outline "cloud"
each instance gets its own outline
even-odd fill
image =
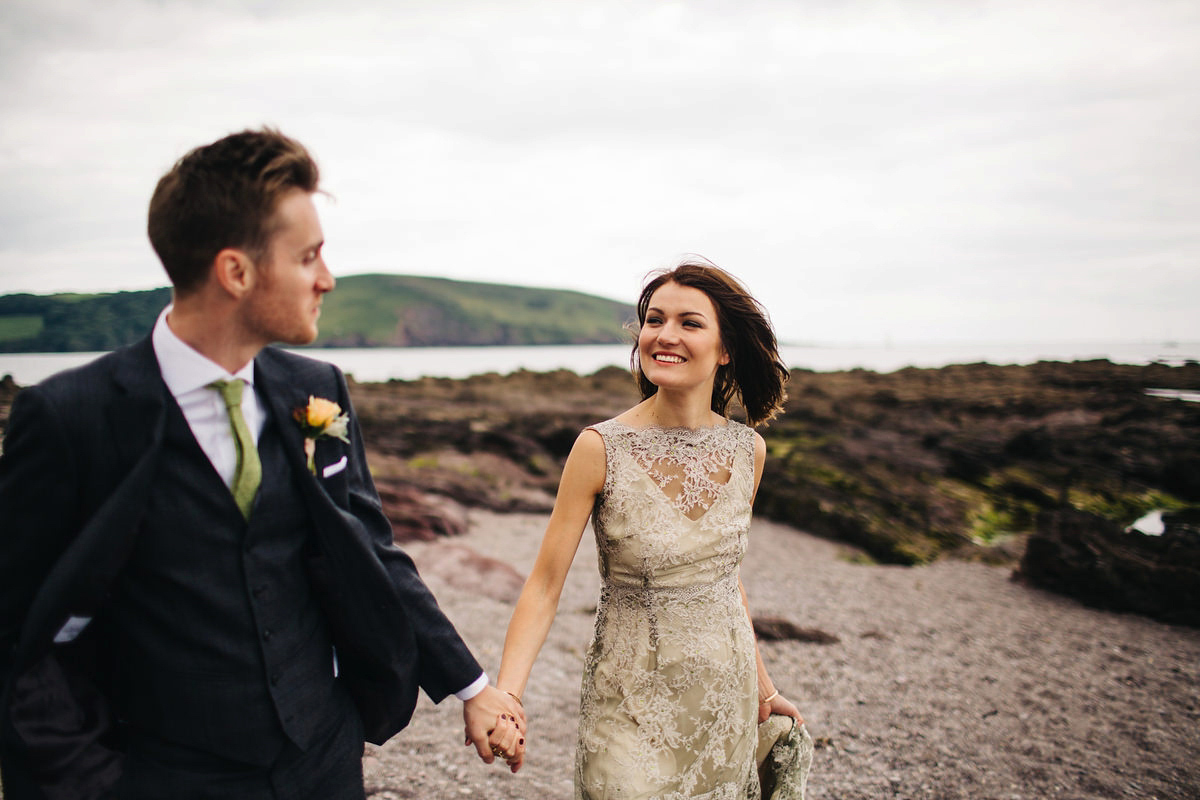
[[[340,274],[385,270],[566,287],[629,300],[647,270],[696,251],[730,268],[766,299],[785,339],[1064,338],[1200,338],[1200,320],[1181,299],[1200,254],[1200,156],[1197,152],[1200,11],[1188,2],[957,2],[430,2],[83,2],[10,0],[0,19],[0,291],[129,288],[163,283],[144,238],[145,203],[157,177],[186,149],[247,125],[276,124],[313,148],[336,203],[321,206],[331,263]]]

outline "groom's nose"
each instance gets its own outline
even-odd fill
[[[320,263],[320,269],[318,274],[317,287],[320,292],[327,292],[331,291],[335,288],[336,282],[335,276],[333,276],[323,258]]]

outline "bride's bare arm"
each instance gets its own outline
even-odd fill
[[[576,553],[596,496],[603,488],[606,469],[604,444],[600,435],[593,430],[585,430],[578,437],[566,462],[553,510],[534,565],[525,583],[509,624],[505,640],[501,664],[497,677],[497,687],[518,697],[522,696],[535,659],[547,636],[555,615],[567,573]]]
[[[777,690],[767,671],[756,640],[755,648],[758,694],[758,719],[760,723],[766,720],[772,712],[794,717],[798,724],[803,724],[804,720],[796,707]],[[742,602],[746,610],[748,618],[750,618],[749,605],[745,590],[739,578],[739,586]]]
[[[769,676],[756,641],[755,650],[757,673],[759,708],[759,722],[764,722],[771,713],[782,714],[796,718],[798,724],[803,724],[803,719],[796,707],[776,690]],[[754,480],[754,495],[756,495],[765,464],[766,448],[764,439],[756,432],[755,437]],[[739,577],[739,590],[748,618],[752,619],[745,589]]]

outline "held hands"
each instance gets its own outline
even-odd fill
[[[496,721],[495,728],[490,732],[489,741],[492,753],[496,756],[504,759],[513,774],[519,770],[524,761],[526,728],[512,715],[501,715]]]
[[[489,685],[480,693],[464,703],[463,711],[467,745],[474,744],[478,754],[485,763],[492,764],[498,756],[504,759],[514,774],[523,765],[527,727],[524,710],[516,698]]]

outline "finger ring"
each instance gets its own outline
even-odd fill
[[[493,755],[506,758],[508,757],[504,749],[498,746],[494,745],[491,748]]]

